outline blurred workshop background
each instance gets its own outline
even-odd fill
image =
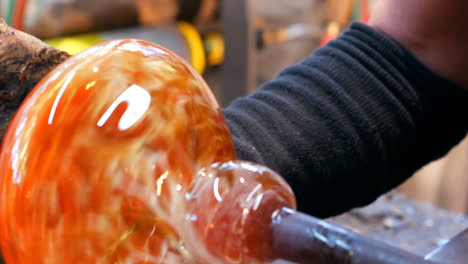
[[[194,68],[204,76],[222,106],[226,106],[235,98],[246,95],[254,91],[264,82],[273,78],[282,68],[297,62],[310,55],[313,51],[334,38],[353,21],[368,22],[373,6],[378,0],[159,0],[0,0],[0,15],[12,26],[36,36],[51,45],[74,54],[93,45],[106,40],[122,38],[139,38],[161,44],[176,52],[192,64]],[[430,202],[447,209],[460,212],[468,212],[468,138],[441,160],[431,163],[398,189],[413,198]]]

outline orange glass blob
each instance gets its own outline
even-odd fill
[[[30,94],[16,114],[4,139],[0,159],[0,243],[6,263],[24,264],[103,263],[258,263],[270,261],[268,233],[272,213],[283,206],[295,207],[293,193],[283,179],[266,168],[246,162],[234,161],[236,157],[230,134],[216,100],[202,78],[185,62],[172,52],[154,44],[138,40],[118,40],[104,43],[91,48],[69,59],[46,76]],[[220,244],[221,236],[225,233],[230,235]]]
[[[275,260],[278,256],[272,251],[273,235],[270,224],[282,207],[295,208],[296,202],[292,191],[281,177],[268,168],[245,161],[229,161],[231,162],[216,163],[209,167],[200,170],[186,193],[187,204],[186,205],[188,218],[192,220],[192,225],[195,229],[196,238],[202,241],[209,254],[226,261],[222,263],[261,263]],[[217,263],[212,261],[203,263]],[[193,250],[197,253],[202,250]]]

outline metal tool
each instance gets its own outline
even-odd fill
[[[290,209],[284,208],[275,217],[272,225],[272,229],[274,234],[273,244],[274,252],[284,260],[295,263],[334,264],[422,264],[440,263],[431,261],[373,239],[368,238],[343,228],[330,224],[326,222]]]
[[[468,229],[467,229],[461,233],[450,240],[445,244],[441,246],[426,256],[426,260],[429,260],[437,263],[458,264],[468,263]]]

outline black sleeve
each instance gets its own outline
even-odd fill
[[[330,43],[299,64],[287,68],[274,80],[265,84],[254,94],[237,100],[223,111],[231,131],[239,159],[254,161],[272,168],[285,178],[292,187],[296,195],[299,210],[320,217],[324,217],[343,212],[353,207],[365,205],[411,176],[416,170],[431,161],[444,155],[467,134],[468,122],[468,91],[432,72],[397,43],[367,26],[356,23],[338,39]]]

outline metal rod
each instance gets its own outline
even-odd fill
[[[297,263],[332,264],[336,263],[343,264],[416,264],[422,263],[426,264],[433,263],[425,260],[421,257],[412,254],[401,249],[396,248],[382,242],[362,236],[349,230],[336,226],[302,213],[287,208],[283,208],[274,218],[272,223],[273,237],[273,248],[279,260],[280,259]]]
[[[253,60],[254,52],[254,35],[251,17],[249,13],[251,9],[250,4],[250,0],[227,0],[222,2],[222,14],[223,28],[225,43],[225,59],[223,65],[223,74],[222,93],[220,102],[222,106],[227,106],[234,100],[239,97],[244,96],[251,92],[255,89]]]

